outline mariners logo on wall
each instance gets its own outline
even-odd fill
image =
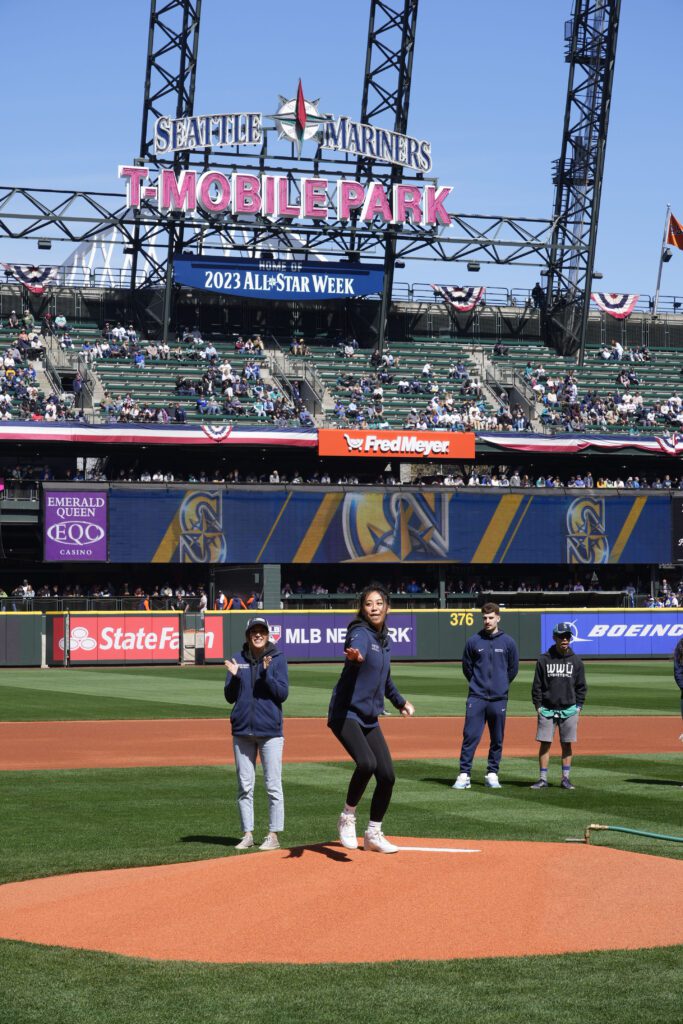
[[[351,561],[368,559],[397,562],[424,562],[447,559],[449,548],[449,508],[450,495],[422,494],[349,494],[345,496],[342,510],[344,539]]]

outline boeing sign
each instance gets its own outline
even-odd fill
[[[572,628],[572,646],[577,654],[583,657],[644,656],[669,656],[683,634],[683,612],[671,610],[637,610],[618,612],[578,612],[570,619]],[[547,650],[553,643],[552,630],[557,621],[557,614],[546,614],[542,615],[542,649]]]

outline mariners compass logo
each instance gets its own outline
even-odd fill
[[[280,106],[275,114],[270,115],[279,127],[279,138],[286,138],[298,147],[298,155],[301,156],[302,142],[317,138],[322,125],[329,123],[331,117],[318,113],[319,98],[314,100],[305,100],[301,79],[299,79],[296,98],[290,99],[280,96]]]

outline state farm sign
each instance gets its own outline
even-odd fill
[[[427,431],[400,431],[384,430],[374,431],[321,429],[318,433],[319,454],[323,456],[349,456],[382,457],[393,456],[416,459],[472,459],[475,455],[475,437],[474,433]]]
[[[180,661],[180,639],[179,614],[129,614],[118,615],[70,615],[69,664],[89,664],[101,662],[156,662],[175,663]],[[52,664],[61,664],[64,660],[65,632],[65,617],[55,617],[53,623]]]

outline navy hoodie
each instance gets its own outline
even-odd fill
[[[386,626],[379,633],[365,619],[354,619],[348,627],[344,648],[357,648],[365,660],[361,663],[346,660],[339,679],[333,691],[328,712],[328,726],[350,717],[366,727],[378,726],[378,716],[383,712],[385,695],[399,711],[405,706],[406,700],[397,689],[391,679],[390,649]]]
[[[491,634],[482,629],[467,641],[462,655],[462,670],[469,684],[469,695],[488,700],[499,700],[507,697],[510,685],[518,673],[519,661],[517,648],[513,639],[502,631]]]
[[[230,718],[233,735],[267,736],[283,736],[283,719],[282,706],[288,695],[288,670],[286,658],[273,644],[268,643],[259,658],[254,658],[247,642],[239,655],[234,655],[232,660],[237,661],[238,671],[234,676],[228,671],[225,682],[224,693],[226,701],[234,704]],[[267,655],[272,659],[267,669],[263,667],[263,659]]]

